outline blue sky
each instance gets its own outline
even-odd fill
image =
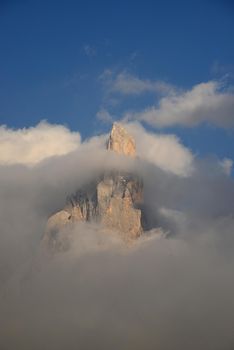
[[[131,120],[140,120],[149,129],[165,133],[169,132],[177,134],[185,145],[191,148],[194,153],[204,156],[211,154],[234,159],[234,140],[233,129],[234,121],[233,108],[234,46],[234,5],[232,1],[224,0],[171,1],[167,0],[156,1],[73,1],[69,0],[65,1],[12,1],[0,1],[0,123],[12,128],[19,128],[33,126],[43,119],[51,123],[66,124],[71,130],[79,130],[83,138],[108,130],[110,125],[103,115],[108,115],[110,120],[125,118],[130,111]],[[196,121],[189,126],[183,121],[178,125],[170,121],[165,126],[141,114],[148,109],[159,108],[161,100],[175,95],[182,96],[200,84],[214,81],[222,86],[205,86],[202,95],[211,87],[211,101],[204,108],[199,105],[195,112],[202,114],[214,101],[214,107],[207,117],[195,116]],[[224,124],[217,122],[218,118],[227,120]],[[222,100],[215,111],[216,101]],[[211,113],[217,114],[213,121]],[[191,118],[195,117],[192,111]]]

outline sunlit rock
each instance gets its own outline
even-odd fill
[[[135,239],[141,235],[143,231],[142,224],[142,213],[141,206],[143,199],[143,183],[135,174],[125,173],[115,170],[110,172],[105,172],[102,177],[80,188],[68,198],[67,203],[64,209],[51,216],[48,220],[45,234],[43,240],[47,245],[56,249],[56,245],[61,249],[63,244],[67,247],[66,231],[73,225],[78,222],[92,222],[99,223],[101,227],[105,227],[118,234],[126,241],[130,241]],[[120,124],[114,122],[107,144],[107,149],[126,156],[135,156],[136,152],[135,141]],[[55,239],[59,239],[59,246],[57,243]]]
[[[129,135],[125,128],[120,124],[115,122],[113,125],[108,141],[107,145],[107,149],[114,151],[119,154],[123,154],[129,156],[133,156],[133,158],[136,154],[136,150],[135,141],[131,135]]]

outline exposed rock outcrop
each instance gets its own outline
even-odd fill
[[[107,149],[112,150],[119,154],[123,154],[129,156],[133,156],[133,158],[136,154],[136,149],[135,142],[132,136],[128,134],[124,127],[122,126],[118,123],[114,123],[109,137],[107,145]]]
[[[143,185],[141,180],[135,175],[116,171],[106,173],[100,178],[77,190],[77,192],[69,197],[66,205],[64,209],[51,216],[48,220],[45,234],[43,239],[47,246],[57,249],[62,249],[65,241],[63,236],[61,240],[61,231],[66,231],[66,228],[79,221],[100,223],[104,227],[117,232],[124,240],[129,241],[135,239],[141,235],[143,231],[142,224],[142,215],[141,206],[143,198]],[[136,153],[135,141],[120,124],[114,122],[107,144],[107,149],[128,156],[134,157]]]

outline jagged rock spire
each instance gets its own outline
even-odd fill
[[[94,180],[81,188],[77,189],[76,193],[69,196],[67,205],[60,211],[51,216],[48,220],[45,234],[43,240],[46,245],[56,251],[66,249],[69,241],[69,236],[66,229],[78,222],[94,222],[99,223],[103,227],[119,233],[126,242],[135,239],[141,235],[143,231],[142,224],[142,211],[140,208],[143,198],[143,186],[142,182],[136,175],[116,170],[104,172],[102,177]],[[136,153],[135,141],[128,133],[123,126],[118,123],[114,123],[107,144],[107,149],[125,155],[134,157]]]
[[[108,141],[107,145],[107,149],[115,151],[116,153],[134,157],[136,154],[136,149],[135,142],[132,136],[128,134],[128,133],[124,127],[119,123],[115,122],[113,125]]]

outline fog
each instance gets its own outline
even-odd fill
[[[11,161],[7,162],[7,146],[4,161],[0,163],[0,348],[5,350],[74,349],[153,349],[166,350],[173,349],[230,350],[234,348],[233,320],[234,316],[234,282],[233,278],[234,262],[234,220],[233,216],[234,200],[234,189],[233,180],[224,168],[221,160],[215,157],[204,159],[197,158],[172,135],[149,134],[138,124],[129,124],[128,127],[136,139],[139,157],[130,160],[105,150],[106,135],[95,137],[73,146],[65,152],[56,154],[52,145],[53,154],[40,154],[33,138],[38,161],[29,163],[18,153],[15,163],[11,151],[10,156]],[[137,173],[144,181],[144,199],[150,220],[159,230],[147,232],[134,244],[127,246],[113,233],[103,230],[93,223],[76,225],[71,231],[71,248],[67,252],[50,255],[42,249],[41,241],[49,215],[64,207],[68,195],[106,170],[113,168]],[[69,141],[69,130],[64,130]]]

